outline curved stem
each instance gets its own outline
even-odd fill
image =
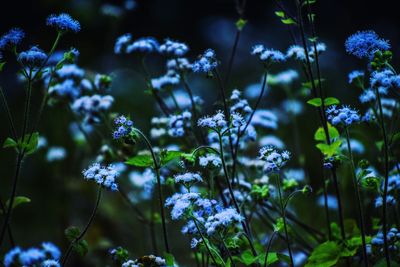
[[[274,231],[271,236],[268,243],[267,249],[265,254],[264,267],[267,267],[267,262],[268,256],[272,243],[273,239],[277,233],[278,232]]]
[[[61,266],[65,266],[71,253],[74,246],[77,243],[83,238],[94,220],[95,217],[99,206],[102,194],[102,187],[100,184],[98,191],[96,203],[93,210],[88,222],[83,230],[70,244],[66,252],[61,261]]]
[[[146,136],[139,129],[135,128],[134,127],[134,131],[138,133],[142,138],[145,142],[147,146],[150,151],[153,161],[154,165],[154,170],[156,174],[159,202],[161,216],[163,233],[164,241],[165,248],[167,253],[170,253],[167,231],[166,226],[165,214],[162,190],[161,183],[160,171],[161,167],[154,152],[153,148],[150,142]]]
[[[204,242],[206,248],[213,261],[216,266],[218,266],[217,262],[208,245],[207,238],[206,240],[198,225],[197,220],[194,216],[192,216],[194,224],[195,224],[195,226],[201,237],[203,242]]]
[[[363,255],[364,262],[366,267],[368,267],[368,257],[366,244],[365,233],[365,228],[364,215],[363,213],[359,186],[356,175],[356,171],[355,168],[353,155],[350,142],[350,138],[349,134],[348,127],[345,127],[346,138],[348,151],[350,159],[352,175],[353,177],[353,182],[355,193],[357,200],[358,210],[360,222],[360,227],[362,239]]]
[[[5,110],[7,115],[7,118],[9,122],[11,130],[12,136],[12,137],[16,142],[18,138],[16,130],[13,120],[12,115],[10,110],[2,87],[0,85],[0,94],[3,104]]]

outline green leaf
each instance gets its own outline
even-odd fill
[[[315,133],[314,135],[314,139],[317,141],[326,141],[326,137],[325,132],[323,127],[319,127]],[[332,140],[340,136],[339,132],[338,131],[335,127],[329,124],[328,125],[328,130],[330,139]]]
[[[394,143],[395,143],[400,140],[400,132],[399,132],[395,134],[394,134],[391,140],[393,144]]]
[[[316,107],[320,107],[322,105],[322,101],[321,98],[314,98],[307,101],[307,103],[311,105]]]
[[[151,156],[152,155],[137,155],[127,160],[125,163],[129,165],[140,167],[152,167],[153,165],[153,160]]]
[[[79,236],[81,232],[79,228],[75,226],[71,226],[66,229],[65,229],[64,233],[67,239],[71,242],[75,240]]]
[[[6,63],[7,62],[0,62],[0,73],[2,71]]]
[[[285,18],[286,15],[285,14],[283,11],[277,11],[276,10],[275,15],[281,18]]]
[[[73,244],[73,250],[79,254],[81,256],[85,256],[88,252],[89,248],[88,244],[86,240],[81,240]]]
[[[180,158],[183,153],[184,152],[176,151],[167,151],[163,150],[160,156],[161,160],[161,165],[163,166],[172,161],[176,159]]]
[[[169,253],[165,252],[164,253],[164,258],[166,261],[166,265],[169,266],[174,266],[174,264],[175,260],[173,255]]]
[[[3,146],[3,148],[14,148],[18,146],[18,143],[13,139],[9,137],[4,141]]]
[[[328,267],[336,265],[336,264],[340,258],[340,254],[342,249],[336,242],[331,241],[327,241],[327,242],[321,244],[314,249],[307,262],[305,266],[306,267]]]
[[[267,258],[267,265],[270,265],[277,262],[279,259],[278,254],[275,252],[269,252]],[[265,260],[265,253],[263,253],[258,256],[259,260],[259,265],[260,263],[263,267]]]
[[[342,143],[343,142],[339,139],[329,145],[328,144],[320,143],[315,146],[321,151],[322,155],[323,154],[327,157],[331,157],[334,155],[339,154],[340,150],[340,146]]]
[[[296,23],[293,19],[289,18],[285,18],[287,19],[281,19],[282,23],[286,25],[289,25],[296,24]]]
[[[236,22],[236,26],[239,31],[242,31],[246,24],[247,24],[247,20],[241,19],[241,18]]]
[[[283,218],[279,217],[281,218],[277,218],[276,222],[273,227],[274,227],[274,231],[277,232],[283,232],[284,228],[284,223]]]
[[[13,209],[22,204],[26,203],[30,203],[31,201],[32,200],[27,197],[23,196],[16,196],[14,199],[13,203],[12,208]],[[5,210],[7,210],[9,206],[10,200],[7,200],[5,204]],[[0,214],[2,214],[1,211]]]
[[[337,99],[333,97],[328,97],[324,99],[324,105],[327,106],[340,104],[340,101]]]
[[[28,134],[25,135],[24,141],[21,145],[21,149],[25,149],[25,153],[28,155],[34,153],[36,150],[38,146],[39,140],[39,133],[37,132],[32,133],[32,135]]]

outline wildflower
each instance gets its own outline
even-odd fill
[[[23,65],[28,67],[31,68],[39,67],[43,65],[47,58],[47,55],[40,49],[36,46],[33,46],[28,50],[20,53],[18,57],[18,61]]]
[[[207,154],[204,156],[200,156],[199,159],[199,165],[203,167],[213,166],[214,167],[220,167],[222,164],[221,158],[218,156],[214,154]]]
[[[387,94],[389,89],[394,86],[397,86],[397,81],[399,78],[399,76],[394,74],[391,70],[386,69],[381,71],[376,71],[371,74],[370,83],[371,83],[371,87],[376,88],[378,88],[379,93],[385,95]]]
[[[279,73],[275,75],[268,75],[268,78],[267,83],[271,85],[289,85],[293,83],[295,81],[294,80],[298,79],[299,75],[297,71],[290,69]]]
[[[65,79],[69,79],[67,78],[74,79],[81,79],[84,77],[85,73],[85,71],[74,64],[64,64],[62,68],[56,71],[56,75],[58,78]]]
[[[7,253],[5,254],[4,259],[4,263],[5,267],[9,267],[14,265],[16,264],[16,260],[18,256],[22,251],[20,247],[16,247],[12,249]]]
[[[387,195],[387,200],[386,198],[387,205],[389,205],[394,206],[396,203],[396,199],[391,195]],[[378,208],[382,206],[383,204],[383,198],[380,196],[375,199],[375,207]]]
[[[354,123],[358,123],[360,120],[360,116],[356,110],[352,109],[348,106],[343,106],[339,109],[336,105],[330,107],[326,110],[327,116],[327,118],[333,126],[334,125],[342,124],[345,126],[349,126]]]
[[[355,139],[350,139],[350,145],[352,152],[356,154],[360,154],[364,153],[365,149],[363,144],[359,141]],[[342,143],[341,149],[344,150],[348,149],[347,148],[347,144],[346,143]]]
[[[306,61],[306,55],[305,51],[303,47],[296,45],[290,46],[286,53],[286,57],[289,58],[294,58],[294,59],[302,61]]]
[[[22,251],[19,255],[19,262],[24,266],[29,265],[27,266],[33,265],[40,262],[44,260],[46,256],[44,252],[41,250],[37,248],[29,248],[29,249]]]
[[[168,60],[166,64],[168,70],[181,71],[192,70],[193,66],[189,61],[187,58],[181,57],[182,58],[170,59]]]
[[[273,49],[267,49],[262,45],[255,45],[252,50],[251,53],[253,55],[257,55],[261,61],[267,64],[272,63],[282,62],[286,60],[286,59],[285,55],[281,52]]]
[[[169,127],[168,134],[173,137],[181,137],[185,135],[185,129],[190,128],[191,124],[191,120],[192,116],[191,112],[187,111],[185,111],[181,114],[173,115],[170,116],[168,125]]]
[[[189,49],[187,45],[183,43],[174,41],[169,39],[166,39],[165,41],[159,48],[160,53],[163,54],[174,57],[181,57],[185,55],[188,51]]]
[[[147,168],[142,172],[140,172],[134,171],[129,174],[129,180],[133,186],[139,189],[140,189],[140,197],[143,199],[151,199],[153,190],[156,183],[156,177],[154,173],[151,168]],[[165,178],[161,177],[161,178],[161,183],[163,183]]]
[[[55,260],[49,259],[51,260],[46,260],[42,262],[41,267],[59,267],[61,266],[59,262]]]
[[[200,56],[198,60],[193,63],[192,68],[193,72],[199,72],[208,73],[210,72],[218,66],[216,59],[215,51],[211,49],[208,49]]]
[[[351,72],[350,72],[348,76],[348,80],[349,84],[351,84],[355,81],[364,77],[365,73],[363,71],[355,70]]]
[[[278,117],[272,112],[268,110],[262,109],[260,109],[255,112],[253,117],[251,123],[254,126],[258,126],[263,128],[272,129],[277,129],[278,127]]]
[[[286,146],[285,145],[281,139],[273,135],[267,135],[262,137],[261,137],[259,141],[260,146],[272,146],[277,148],[282,149]]]
[[[388,41],[383,39],[380,39],[378,35],[373,31],[359,31],[348,38],[345,43],[345,47],[347,52],[359,58],[371,58],[376,51],[379,50],[384,51],[390,49],[390,45]]]
[[[66,150],[62,147],[50,147],[46,155],[46,160],[49,162],[59,161],[64,160],[67,154]]]
[[[175,220],[182,218],[189,209],[194,201],[200,197],[201,196],[197,193],[175,193],[173,196],[166,199],[165,204],[166,207],[172,207],[171,214],[172,219]]]
[[[208,235],[213,235],[217,230],[221,229],[225,229],[229,226],[236,223],[241,222],[243,219],[241,215],[233,208],[226,208],[219,212],[214,215],[208,217],[206,222],[204,226],[205,226]]]
[[[42,244],[42,248],[45,253],[53,259],[57,260],[58,259],[61,257],[61,253],[59,248],[52,243],[50,242],[43,242]]]
[[[137,40],[130,44],[126,47],[126,53],[138,52],[149,53],[158,52],[159,50],[159,44],[157,40],[155,38],[151,37],[145,37]]]
[[[70,31],[76,33],[80,31],[81,27],[79,22],[71,17],[71,16],[65,13],[61,13],[63,14],[55,15],[56,14],[50,15],[47,19],[47,25],[55,28],[59,31],[61,32],[65,32]]]
[[[207,128],[216,129],[220,129],[226,126],[227,126],[227,122],[223,113],[221,112],[223,111],[218,111],[216,114],[211,117],[205,117],[198,120],[198,126]]]
[[[236,89],[232,91],[232,93],[230,99],[232,102],[231,108],[230,109],[231,113],[238,112],[236,113],[240,113],[242,112],[246,114],[248,114],[252,113],[253,109],[249,105],[247,100],[242,98],[241,95],[243,94],[238,90]]]
[[[106,166],[103,166],[98,163],[94,163],[87,169],[86,169],[82,172],[85,179],[88,180],[92,180],[103,187],[112,191],[118,191],[118,186],[116,182],[116,178],[119,176],[119,172],[117,172],[114,166],[115,165],[110,164]]]
[[[176,175],[175,176],[174,175],[175,183],[179,183],[183,184],[188,187],[189,187],[195,183],[204,181],[203,180],[202,177],[199,175],[201,174],[188,172],[187,173]]]
[[[127,46],[128,46],[132,39],[132,38],[131,34],[125,34],[121,36],[117,38],[117,39],[114,46],[114,52],[115,54],[119,54],[126,53]]]
[[[74,112],[83,116],[85,123],[91,124],[100,122],[101,113],[106,111],[110,109],[115,99],[109,95],[102,96],[96,94],[91,96],[83,96],[79,98],[74,101],[71,107]]]
[[[110,76],[101,74],[97,74],[95,77],[94,84],[97,89],[97,90],[104,91],[108,90],[110,87],[112,82],[112,78]]]
[[[266,147],[261,148],[259,152],[260,154],[259,159],[263,160],[265,161],[264,170],[266,173],[277,172],[285,165],[290,158],[291,157],[290,152],[286,151],[287,150],[282,151],[278,151],[275,147],[270,146],[266,146]]]
[[[124,116],[118,116],[114,121],[115,126],[116,124],[116,129],[113,134],[113,138],[116,139],[118,139],[129,136],[132,131],[133,123],[132,121]]]
[[[359,99],[361,103],[365,103],[372,102],[376,100],[376,95],[374,91],[370,89],[366,89],[368,90],[364,90],[364,91],[359,97]]]
[[[20,44],[25,35],[24,31],[18,28],[13,28],[3,35],[1,36],[0,41],[0,50],[3,50],[12,48]]]
[[[169,70],[166,74],[160,77],[151,79],[151,84],[153,89],[158,90],[160,90],[166,87],[177,85],[180,83],[180,77],[175,71],[171,70]]]
[[[73,100],[80,96],[80,88],[76,86],[73,80],[68,79],[63,82],[50,87],[49,90],[49,94],[53,97],[55,97],[63,99]]]
[[[282,102],[282,106],[285,111],[285,112],[289,113],[293,115],[298,115],[302,113],[303,111],[303,103],[295,99],[287,99]]]

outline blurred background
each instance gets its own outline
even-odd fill
[[[116,38],[125,33],[131,33],[134,39],[150,35],[161,41],[167,37],[187,43],[191,49],[190,57],[194,58],[208,48],[214,48],[225,69],[236,33],[235,22],[238,17],[233,0],[210,0],[196,1],[174,0],[137,0],[126,6],[126,1],[66,0],[36,0],[32,1],[6,1],[1,10],[0,35],[13,27],[23,28],[27,35],[22,47],[39,44],[45,51],[49,49],[55,37],[55,32],[44,24],[48,14],[65,12],[81,22],[82,31],[77,34],[67,34],[61,43],[60,48],[67,49],[72,46],[80,51],[78,65],[89,71],[111,75],[113,80],[110,94],[116,98],[113,112],[130,114],[135,123],[147,133],[150,128],[150,120],[152,116],[159,114],[152,98],[144,92],[145,86],[137,59],[131,56],[115,55],[113,51]],[[67,243],[63,234],[64,229],[70,225],[84,226],[94,204],[96,193],[93,185],[84,183],[80,171],[96,158],[96,152],[75,143],[69,134],[69,123],[72,117],[64,109],[56,106],[46,108],[40,128],[47,140],[49,146],[62,146],[68,151],[64,160],[52,162],[46,161],[46,149],[41,150],[25,161],[17,194],[29,197],[33,201],[15,210],[12,222],[15,238],[22,247],[34,246],[47,239],[65,249]],[[382,38],[389,39],[393,47],[395,67],[399,59],[398,47],[400,23],[397,6],[390,0],[373,1],[357,0],[321,1],[316,4],[316,24],[319,40],[327,44],[327,51],[322,57],[321,62],[327,95],[336,97],[349,104],[357,103],[359,92],[348,84],[347,75],[351,70],[364,67],[362,62],[346,54],[343,45],[346,38],[357,30],[374,29]],[[74,257],[72,266],[106,266],[110,264],[106,251],[111,247],[120,245],[126,247],[136,256],[151,252],[149,236],[123,199],[107,192],[95,222],[87,237],[90,247],[89,255],[84,258]],[[249,52],[253,44],[261,43],[269,47],[284,51],[292,44],[289,33],[274,14],[277,9],[273,1],[248,0],[244,17],[248,22],[241,36],[228,90],[236,89],[245,90],[249,85],[260,83],[262,69]],[[320,160],[318,152],[314,147],[313,134],[319,124],[317,116],[310,107],[306,107],[306,112],[299,117],[300,146],[305,158],[304,164],[309,183],[315,188],[321,188],[321,170],[315,162]],[[17,66],[11,61],[9,67],[0,74],[0,84],[5,91],[18,126],[22,121],[24,90],[15,73]],[[10,150],[1,149],[0,154],[0,196],[4,202],[9,193],[15,160]],[[206,103],[204,112],[213,112],[213,103],[218,97],[216,85],[199,77],[193,77],[191,81],[196,94],[200,95]],[[313,215],[308,214],[310,201],[300,201],[294,205],[301,219],[317,228],[324,226],[325,216],[322,207],[317,207]],[[175,256],[181,262],[188,261],[189,239],[184,241],[178,227],[170,226],[170,236],[175,237],[172,250],[179,251]],[[270,88],[261,106],[279,112],[280,101],[285,97],[279,89]],[[274,134],[284,140],[289,150],[295,150],[289,123],[284,122]],[[164,62],[157,58],[149,60],[152,76],[157,77],[164,73]],[[364,134],[362,126],[354,134],[365,146],[367,155],[376,151]],[[2,143],[9,135],[5,114],[1,111],[0,116],[1,123],[0,139]],[[345,186],[351,182],[343,180],[342,187],[347,203],[352,203],[352,189]],[[345,205],[346,216],[353,214],[353,205]],[[277,72],[287,69],[288,65],[282,65],[272,71]],[[300,90],[302,78],[292,88]],[[9,248],[1,248],[1,255]],[[297,158],[293,164],[301,161]],[[161,248],[161,230],[159,244]]]

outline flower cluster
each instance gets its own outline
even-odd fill
[[[24,250],[19,247],[16,247],[12,249],[5,255],[4,260],[4,267],[21,266],[30,266],[59,267],[60,265],[58,261],[61,255],[59,248],[52,243],[48,242],[43,242],[40,248],[35,248],[35,247]]]
[[[184,185],[187,187],[189,187],[198,182],[202,182],[203,180],[199,173],[185,172],[187,173],[179,174],[174,176],[175,183],[179,183]]]
[[[90,124],[97,123],[101,121],[101,114],[105,112],[110,109],[114,101],[113,97],[109,95],[104,96],[96,94],[91,96],[83,96],[79,98],[74,101],[71,107],[73,111],[80,115],[84,117],[84,123]]]
[[[210,117],[205,117],[198,120],[198,126],[207,128],[216,129],[220,129],[227,126],[227,122],[223,113],[221,112],[223,111],[218,111],[216,114]]]
[[[88,180],[92,180],[103,187],[112,191],[118,191],[118,186],[116,182],[116,178],[119,176],[119,172],[116,169],[114,165],[103,166],[98,163],[94,163],[87,169],[86,169],[82,172],[85,179]]]
[[[81,29],[80,23],[69,15],[64,13],[57,15],[50,15],[47,19],[47,25],[55,28],[59,31],[64,32],[70,31],[76,33],[80,31]]]
[[[327,116],[327,118],[332,125],[340,125],[349,126],[360,121],[360,116],[358,112],[356,110],[352,109],[348,106],[343,106],[339,108],[337,106],[333,105],[326,110]]]
[[[131,34],[124,34],[117,39],[115,43],[114,50],[115,54],[119,54],[126,53],[128,54],[136,52],[147,53],[151,53],[158,52],[159,50],[159,44],[157,40],[155,38],[151,37],[146,37],[140,38],[132,42],[132,38]]]
[[[37,67],[41,67],[45,62],[47,58],[47,56],[43,51],[36,46],[33,46],[28,50],[20,53],[18,57],[18,61],[23,65],[32,69]]]
[[[305,62],[307,61],[307,56],[306,52],[304,48],[298,45],[293,45],[287,50],[286,55],[286,57]],[[326,51],[326,45],[323,43],[320,43],[316,44],[316,50],[314,46],[307,48],[309,62],[314,62],[317,55],[321,54],[322,52]]]
[[[156,90],[160,90],[164,88],[169,87],[176,85],[178,85],[180,82],[180,78],[179,74],[172,70],[168,70],[166,74],[157,78],[155,78],[151,79],[151,84],[152,88]]]
[[[282,62],[286,60],[286,59],[285,55],[281,52],[273,49],[268,49],[263,46],[264,45],[258,44],[260,45],[254,45],[250,54],[258,56],[261,61],[266,64],[273,63]]]
[[[113,137],[114,139],[118,139],[126,137],[130,135],[132,131],[133,123],[130,119],[125,117],[126,116],[118,116],[114,121],[115,127],[116,125],[116,129],[113,133]]]
[[[199,164],[200,166],[205,167],[211,166],[217,168],[221,166],[222,164],[221,158],[217,155],[213,154],[207,154],[204,156],[200,156],[199,159]]]
[[[393,87],[398,88],[400,88],[400,77],[399,75],[395,75],[391,70],[385,69],[384,70],[372,72],[370,80],[371,86],[373,88],[378,88],[379,93],[385,95],[387,94],[389,89]]]
[[[393,251],[397,251],[398,249],[396,242],[400,240],[400,233],[397,228],[391,228],[387,233],[386,237],[387,237],[388,242],[390,243],[389,248],[389,249]],[[373,239],[372,237],[371,244],[374,246],[378,247],[381,253],[382,251],[383,253],[384,237],[384,236],[382,232],[379,232]]]
[[[379,36],[373,31],[359,31],[348,38],[345,43],[345,47],[347,52],[359,58],[368,58],[370,59],[377,50],[384,51],[390,49],[390,45],[388,41],[379,38]]]
[[[365,73],[363,71],[357,70],[355,70],[351,72],[348,75],[348,80],[349,84],[351,84],[355,81],[364,77]]]
[[[265,161],[264,170],[267,173],[277,172],[290,160],[291,156],[289,151],[278,151],[275,147],[269,146],[260,149],[259,154],[259,159]]]
[[[242,97],[242,93],[238,90],[236,89],[232,91],[232,93],[230,99],[232,103],[230,110],[232,114],[233,113],[236,112],[246,114],[250,114],[253,110],[249,105],[247,100],[243,98]]]
[[[168,130],[168,134],[173,137],[181,137],[185,135],[185,129],[187,129],[191,127],[191,120],[192,116],[191,112],[187,111],[185,111],[180,114],[175,115],[171,115],[169,118],[169,122],[168,124],[169,128]]]
[[[193,63],[192,68],[193,72],[199,72],[208,73],[215,69],[218,65],[216,58],[215,51],[211,49],[208,49],[200,56],[198,60]]]
[[[209,235],[213,235],[218,229],[225,229],[229,226],[236,223],[241,222],[243,219],[241,215],[233,208],[226,208],[217,213],[213,215],[208,217],[207,220],[204,225],[207,230],[207,234]]]
[[[143,256],[135,260],[129,260],[125,262],[120,266],[123,267],[140,267],[144,266],[161,267],[167,267],[166,262],[166,260],[160,257],[152,255],[147,255],[149,256]]]
[[[165,41],[159,48],[160,53],[163,54],[173,57],[181,57],[185,55],[189,50],[189,48],[186,44],[168,39],[165,40]]]
[[[0,41],[0,51],[3,50],[12,48],[20,44],[25,35],[24,31],[18,28],[13,28],[3,35],[1,36]]]
[[[171,212],[171,216],[173,220],[177,220],[182,218],[182,217],[186,216],[186,214],[189,210],[193,202],[199,198],[201,198],[200,197],[199,193],[176,193],[170,197],[166,199],[165,204],[166,207],[170,207],[172,208]]]

